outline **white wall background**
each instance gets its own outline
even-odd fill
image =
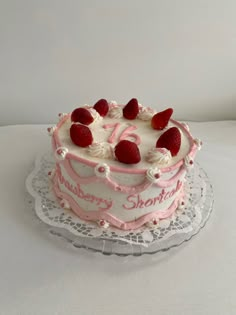
[[[93,103],[100,98],[115,99],[123,104],[133,97],[137,97],[141,103],[153,106],[161,110],[168,106],[175,107],[175,118],[197,120],[236,119],[236,0],[116,0],[77,0],[27,0],[0,0],[0,43],[1,47],[0,72],[0,125],[22,123],[50,123],[55,121],[58,112],[68,112],[78,105]]]

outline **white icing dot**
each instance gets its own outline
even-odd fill
[[[56,126],[54,126],[47,128],[48,134],[48,135],[52,136],[55,130],[56,130]]]
[[[201,150],[202,145],[202,141],[201,140],[196,138],[195,140],[194,138],[194,142],[197,146],[198,150]]]
[[[55,156],[57,160],[63,160],[65,159],[67,152],[68,154],[68,149],[65,147],[58,147],[55,152]]]
[[[191,170],[189,169],[193,168],[194,164],[193,158],[191,156],[187,155],[184,160],[185,162],[185,168],[186,166],[187,170]]]
[[[101,219],[103,220],[99,220],[98,223],[99,226],[106,229],[107,228],[109,227],[109,223],[105,220]]]
[[[65,209],[71,209],[69,202],[65,199],[62,199],[60,202],[60,206]]]
[[[155,167],[153,168],[149,168],[146,173],[146,177],[150,182],[154,183],[158,181],[160,179],[161,175],[161,170],[159,168]]]
[[[105,163],[100,163],[98,164],[97,164],[94,170],[96,175],[97,176],[103,178],[109,177],[108,176],[110,172],[110,169],[108,165]]]

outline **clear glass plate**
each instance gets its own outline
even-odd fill
[[[35,162],[35,166],[28,176],[26,182],[26,187],[30,195],[26,198],[27,203],[36,214],[39,219],[44,223],[44,228],[51,234],[62,238],[68,242],[76,248],[82,248],[108,255],[114,254],[120,256],[139,256],[145,254],[152,254],[163,251],[166,251],[173,247],[177,247],[184,242],[189,240],[203,228],[209,217],[213,207],[213,188],[205,171],[196,162],[194,168],[187,175],[185,186],[186,197],[184,209],[176,211],[170,218],[160,221],[158,225],[154,227],[145,226],[137,230],[131,231],[121,231],[115,228],[110,227],[107,229],[100,228],[96,223],[86,222],[78,218],[72,211],[61,208],[56,197],[54,196],[48,174],[54,167],[54,162],[50,152],[38,156]]]

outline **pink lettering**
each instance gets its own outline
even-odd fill
[[[123,208],[129,210],[137,208],[135,201],[131,200],[134,198],[135,200],[136,196],[137,195],[130,195],[127,197],[127,201],[133,205],[128,206],[128,205],[123,204]]]
[[[115,139],[116,136],[119,128],[121,124],[120,123],[116,123],[114,124],[109,124],[103,125],[103,128],[106,129],[113,128],[113,129],[112,133],[108,139],[109,144],[110,143],[114,143]]]
[[[153,203],[155,199],[156,198],[152,199],[148,199],[145,203],[145,207],[150,207]]]
[[[86,194],[82,189],[79,183],[77,186],[75,186],[66,180],[62,174],[60,168],[57,168],[57,172],[59,181],[61,185],[62,185],[68,190],[81,199],[92,203],[98,206],[98,210],[102,211],[109,210],[112,206],[113,202],[111,200],[107,200],[88,193]]]
[[[127,198],[127,200],[128,204],[123,204],[123,208],[127,210],[137,209],[140,208],[144,208],[154,206],[157,204],[161,204],[163,201],[167,200],[172,197],[179,191],[182,186],[182,182],[180,181],[178,181],[175,188],[169,191],[167,191],[164,189],[163,188],[159,195],[154,197],[155,198],[150,198],[146,200],[143,200],[140,194],[136,195],[129,195]]]
[[[153,205],[155,205],[157,201],[158,202],[160,198],[160,196],[158,196],[154,198],[153,201]],[[160,203],[160,202],[159,201],[159,203]]]
[[[123,140],[127,138],[132,138],[136,141],[134,141],[138,146],[141,142],[141,141],[140,137],[136,134],[129,132],[137,129],[137,127],[132,125],[132,126],[127,127],[122,133],[119,140]]]
[[[79,198],[84,199],[84,197],[83,190],[82,192],[79,184],[77,184],[77,195]]]
[[[169,195],[170,199],[176,192],[176,190],[172,190]]]
[[[118,137],[118,141],[124,140],[127,138],[133,138],[135,143],[138,145],[142,142],[141,141],[140,137],[137,134],[130,132],[137,129],[137,127],[133,125],[126,127],[122,132],[120,136]],[[113,130],[107,141],[110,143],[114,143],[117,136],[117,134],[121,126],[121,124],[120,123],[117,123],[113,124],[107,124],[103,125],[104,130],[105,129],[108,129],[113,128]]]
[[[111,201],[107,200],[104,199],[103,201],[106,205],[106,208],[100,209],[99,207],[99,210],[104,210],[102,211],[109,210],[112,206],[113,202],[110,200]]]
[[[144,208],[144,202],[141,198],[139,194],[137,196],[138,201],[137,204],[137,208]]]
[[[163,188],[159,196],[159,203],[162,203],[164,198],[165,192],[165,191]]]
[[[170,193],[171,192],[167,192],[164,196],[164,200],[167,200],[170,196],[169,197]]]

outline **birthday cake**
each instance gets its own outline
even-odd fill
[[[94,222],[102,228],[114,227],[124,230],[136,229],[144,225],[152,226],[157,225],[159,221],[171,216],[175,210],[186,206],[185,193],[185,181],[186,173],[194,167],[194,160],[196,153],[201,147],[201,141],[192,137],[187,124],[172,119],[173,109],[169,108],[159,112],[138,103],[137,99],[132,99],[125,105],[118,104],[114,101],[108,102],[104,98],[92,105],[86,105],[76,108],[69,114],[59,114],[59,123],[55,126],[48,128],[48,132],[52,137],[52,147],[55,159],[55,167],[49,174],[54,192],[63,208],[71,210],[83,220]]]

